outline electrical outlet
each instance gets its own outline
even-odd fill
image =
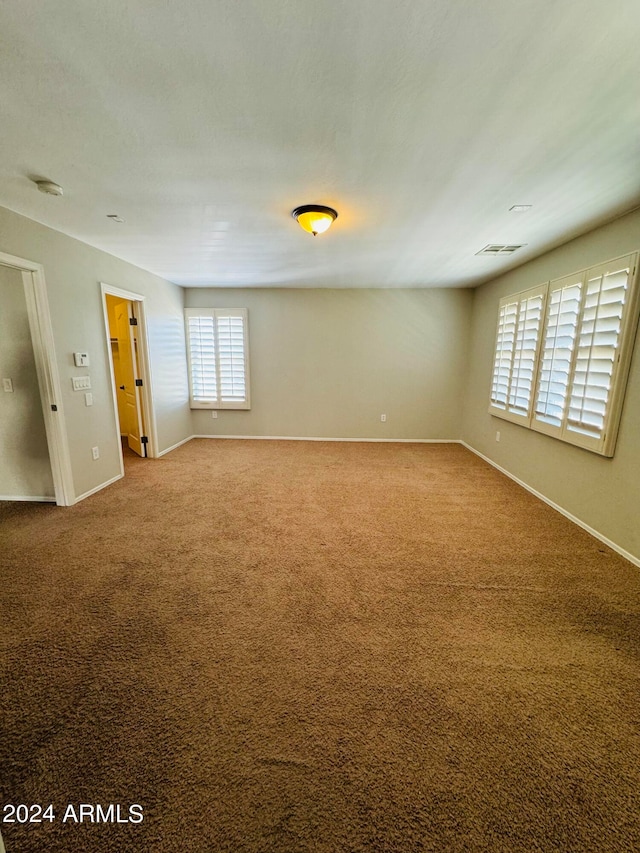
[[[211,416],[213,419],[217,419],[218,417],[218,413],[215,409],[211,412]]]
[[[93,460],[98,460],[100,455],[98,446],[96,446],[92,448],[92,456]]]
[[[12,392],[14,391],[13,387],[13,383],[11,378],[3,378],[3,388],[5,392]]]
[[[386,422],[387,418],[387,415],[383,413],[383,414],[380,415],[380,421],[382,422]]]
[[[500,440],[500,431],[497,431],[496,434],[496,442],[499,442]]]
[[[91,392],[87,392],[86,394],[85,392],[85,404],[88,408],[89,407],[93,405],[93,396]]]

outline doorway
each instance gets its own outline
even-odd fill
[[[142,458],[156,456],[155,428],[151,398],[146,333],[144,322],[144,297],[102,283],[103,298],[112,386],[114,398],[115,420],[121,452],[124,447],[125,455],[130,451]],[[124,458],[122,458],[122,470],[124,474]]]

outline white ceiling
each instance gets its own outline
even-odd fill
[[[640,0],[421,0],[127,0],[4,0],[0,6],[0,204],[185,286],[425,287],[475,285],[640,204]],[[313,239],[289,217],[294,206],[313,202],[334,206],[340,215],[330,232]],[[498,258],[475,256],[487,243],[526,243],[517,255]],[[64,198],[41,195],[28,177],[48,178],[64,186]],[[534,205],[527,214],[508,213],[513,204]],[[118,225],[105,217],[115,212],[127,221]]]

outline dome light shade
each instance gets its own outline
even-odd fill
[[[298,222],[302,228],[315,236],[319,233],[326,232],[338,215],[336,211],[332,208],[320,205],[305,205],[296,208],[292,211],[292,215]]]
[[[42,179],[34,181],[38,189],[39,190],[44,193],[55,196],[63,196],[63,188],[55,183],[51,181]]]

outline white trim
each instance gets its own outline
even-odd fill
[[[85,499],[109,486],[116,482],[124,477],[124,474],[119,474],[107,481],[99,485],[84,493],[76,498],[75,503],[77,503]]]
[[[198,437],[192,435],[161,451],[157,453],[157,458],[161,457],[170,452],[176,449],[182,445],[188,442],[192,439]]]
[[[424,439],[412,438],[408,439],[396,438],[353,438],[331,437],[310,437],[288,436],[266,436],[244,435],[225,435],[200,434],[191,436],[191,438],[257,440],[301,441],[345,442],[395,443],[432,443],[436,444],[457,443],[461,443],[460,439]]]
[[[56,501],[58,505],[72,505],[75,499],[73,479],[62,400],[62,394],[57,365],[52,324],[43,265],[0,252],[0,264],[15,268],[22,273],[31,336],[43,414]],[[56,412],[51,409],[55,404]]]
[[[12,495],[0,495],[0,501],[31,502],[51,502],[56,503],[56,498],[53,496],[34,496]]]
[[[101,282],[100,282],[102,293],[109,293],[109,294],[126,300],[141,301],[145,301],[145,296],[143,295]]]
[[[640,557],[635,556],[563,508],[539,492],[498,464],[465,442],[461,440],[463,446],[522,487],[571,521],[636,566],[640,567]]]
[[[297,441],[316,441],[345,442],[373,442],[396,443],[435,443],[439,444],[456,443],[463,443],[457,439],[392,439],[313,437],[279,436],[258,436],[234,435],[194,434],[159,452],[158,457],[163,456],[192,440],[201,438],[214,439],[260,440]]]
[[[118,438],[121,473],[124,477],[124,462],[122,453],[113,361],[110,343],[110,331],[106,295],[115,296],[137,304],[136,316],[138,320],[138,334],[140,369],[143,385],[142,389],[143,407],[147,422],[145,426],[148,435],[147,456],[155,459],[158,455],[157,427],[152,388],[151,366],[145,308],[145,296],[131,291],[100,282],[105,329],[106,343],[114,412],[115,433]]]

